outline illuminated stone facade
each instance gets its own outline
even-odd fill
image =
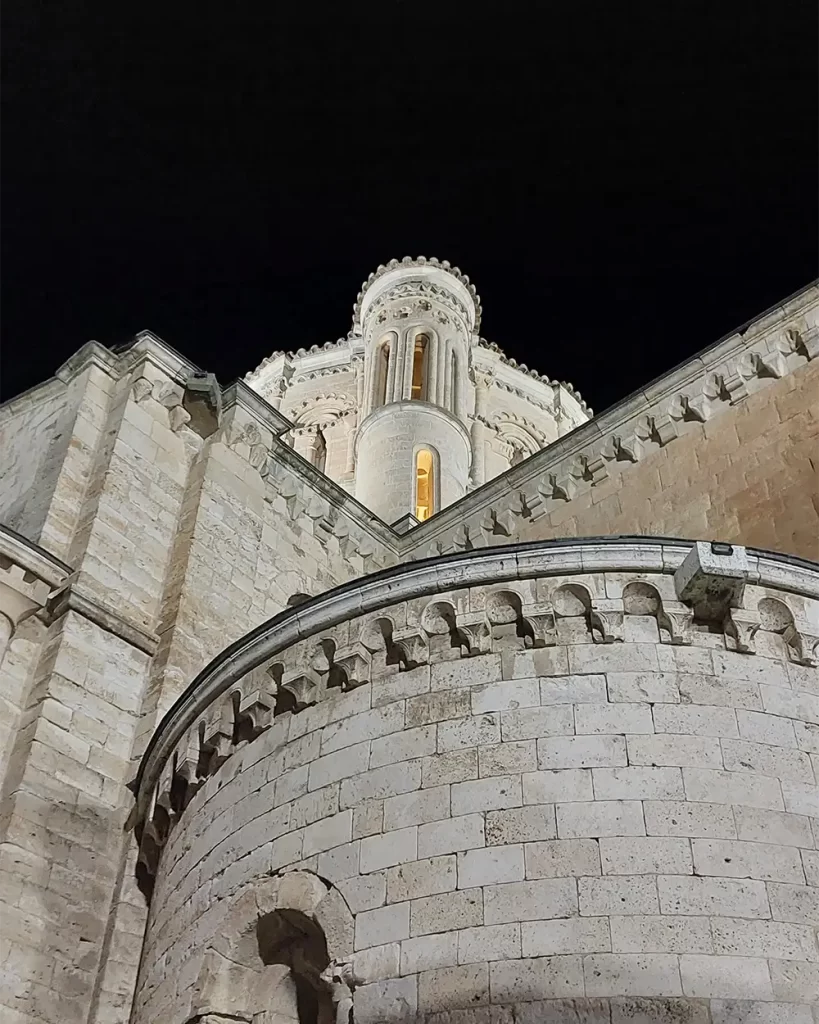
[[[506,1024],[550,1020],[815,1023],[819,988],[819,668],[819,517],[817,509],[819,290],[807,288],[595,419],[574,390],[514,365],[479,337],[480,301],[459,270],[420,258],[378,268],[357,299],[350,336],[320,349],[275,356],[228,390],[145,331],[123,352],[87,344],[51,380],[0,409],[0,780],[0,1019],[15,1024],[187,1024],[412,1021],[416,1024]]]

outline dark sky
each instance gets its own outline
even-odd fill
[[[482,333],[517,358],[559,379],[569,379],[598,411],[810,281],[817,273],[817,75],[815,2],[548,2],[506,3],[388,0],[321,5],[273,1],[209,4],[4,0],[2,311],[3,396],[38,383],[89,338],[115,345],[146,326],[227,384],[275,349],[320,343],[346,334],[358,285],[380,262],[407,254],[445,257],[471,275],[485,309]]]

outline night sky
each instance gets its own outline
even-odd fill
[[[817,277],[817,34],[815,2],[490,3],[389,1],[324,5],[275,2],[200,4],[6,0],[4,7],[2,306],[2,394],[6,398],[46,378],[90,337],[111,346],[148,327],[225,384],[254,367],[270,351],[322,343],[346,334],[359,283],[380,263],[409,253],[448,259],[469,274],[483,298],[482,335],[549,376],[573,382],[598,412]]]

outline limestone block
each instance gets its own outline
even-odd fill
[[[778,959],[819,963],[819,954],[814,929],[805,925],[777,921],[730,919],[712,919],[712,933],[716,954],[767,957]]]
[[[387,899],[390,903],[414,899],[455,890],[457,886],[457,864],[455,855],[447,855],[442,857],[427,858],[393,867],[387,873]]]
[[[458,966],[425,972],[418,976],[419,1009],[443,1011],[489,1004],[489,978],[488,963],[474,963],[467,966]]]
[[[694,705],[710,705],[736,709],[740,708],[759,711],[763,710],[762,699],[758,682],[730,677],[725,677],[718,680],[711,675],[688,673],[679,679],[679,686],[682,702]]]
[[[683,799],[684,793],[681,769],[672,767],[628,767],[624,768],[592,768],[592,776],[595,799],[604,800],[630,799],[635,800],[668,800]],[[641,765],[645,762],[637,760],[636,764]],[[630,736],[627,743],[631,744],[632,739]],[[657,764],[650,760],[648,764]]]
[[[351,810],[345,810],[331,817],[318,821],[304,829],[303,840],[303,855],[306,857],[349,842],[351,838],[352,828],[352,814]]]
[[[452,815],[465,815],[475,812],[522,806],[522,792],[521,779],[519,775],[500,776],[455,784],[451,787]]]
[[[321,789],[330,784],[339,780],[354,776],[366,771],[368,767],[370,754],[369,743],[364,742],[318,758],[309,765],[308,787],[312,790]]]
[[[772,881],[804,883],[804,874],[798,850],[777,845],[752,842],[694,838],[691,842],[696,874],[729,877],[746,877]]]
[[[657,882],[661,913],[670,915],[713,916],[756,918],[770,918],[771,913],[764,882],[754,880],[741,881],[732,879],[677,876],[659,876]]]
[[[720,740],[714,737],[689,736],[666,734],[651,736],[628,736],[627,741],[629,764],[640,765],[673,766],[723,769],[723,751],[720,745]]]
[[[322,754],[326,754],[392,733],[404,728],[404,702],[398,701],[387,705],[362,712],[327,726],[322,733],[321,746]]]
[[[383,831],[383,800],[367,800],[353,808],[353,822],[352,835],[353,839],[359,839]]]
[[[355,921],[355,950],[392,943],[408,938],[410,934],[410,904],[405,902],[362,912],[357,915]]]
[[[700,1001],[671,998],[658,999],[638,998],[611,999],[611,1024],[673,1024],[711,1024],[711,1017],[707,1005]]]
[[[680,959],[680,971],[684,993],[690,996],[712,998],[735,998],[773,1000],[773,994],[767,961],[760,958],[694,955],[683,955]]]
[[[483,923],[483,903],[481,889],[467,889],[459,891],[412,900],[410,906],[410,933],[412,937],[479,926]]]
[[[542,705],[561,704],[606,703],[608,699],[606,684],[606,676],[602,674],[590,674],[573,676],[563,675],[540,679],[540,699]]]
[[[490,985],[493,1002],[502,1004],[516,1002],[531,1002],[542,999],[567,998],[584,995],[585,989],[582,968],[582,961],[579,956],[561,955],[526,959],[494,962],[490,964]],[[516,1010],[516,1020],[521,1018]]]
[[[538,804],[593,800],[592,774],[590,769],[563,769],[522,774],[523,798],[524,804]]]
[[[318,874],[323,878],[333,883],[358,876],[360,853],[360,841],[356,840],[350,843],[336,847],[319,855],[317,866]]]
[[[659,667],[655,646],[650,644],[580,644],[568,647],[569,661],[569,673],[574,674],[587,674],[617,672],[659,672]]]
[[[471,927],[460,930],[458,937],[458,956],[460,964],[468,964],[518,958],[521,954],[520,923]]]
[[[725,766],[728,771],[743,772],[750,772],[812,786],[815,780],[809,756],[802,751],[780,747],[775,747],[743,740],[721,740]]]
[[[819,850],[815,851],[811,851],[802,849],[801,854],[807,882],[809,885],[819,887]],[[817,826],[814,819],[814,832]]]
[[[792,813],[808,815],[814,818],[819,818],[819,787],[813,785],[782,781],[781,786],[785,809]]]
[[[550,737],[537,740],[538,766],[541,770],[549,770],[575,768],[613,767],[625,766],[627,762],[625,737],[621,736],[572,736],[568,737]]]
[[[400,974],[405,975],[418,973],[446,967],[456,966],[458,962],[458,932],[448,932],[439,934],[422,936],[418,938],[404,940],[401,944]]]
[[[416,978],[414,976],[398,979],[381,981],[359,987],[354,994],[354,1007],[353,1011],[357,1024],[381,1024],[404,1021],[416,1012],[418,1007]]]
[[[599,877],[579,878],[578,883],[578,890],[580,913],[582,917],[616,914],[659,914],[659,908],[656,879],[652,876],[633,876],[629,877]]]
[[[418,830],[415,825],[379,835],[375,835],[361,839],[360,858],[360,869],[363,874],[416,860],[418,856]]]
[[[819,965],[810,963],[789,962],[769,960],[770,975],[773,989],[773,998],[787,1000],[792,1002],[814,1004],[816,1000],[816,994],[819,990]]]
[[[421,784],[421,766],[419,761],[414,760],[369,770],[345,779],[342,783],[340,793],[340,806],[344,808],[359,805],[365,801],[382,799],[419,789]]]
[[[742,840],[786,846],[809,847],[813,845],[810,821],[806,816],[784,812],[737,806],[734,810],[738,838]]]
[[[458,661],[448,661],[431,665],[431,691],[437,691],[458,689],[464,687],[472,687],[487,683],[494,683],[501,678],[501,670],[500,655],[484,654],[479,657],[469,658]]]
[[[384,803],[384,828],[388,831],[414,825],[420,825],[450,817],[450,787],[445,785],[387,798]]]
[[[814,1018],[808,1005],[798,1005],[775,1002],[764,1002],[741,999],[711,1000],[711,1014],[713,1024],[813,1024]]]
[[[490,744],[499,743],[501,738],[500,729],[500,718],[498,714],[483,714],[483,715],[442,722],[438,726],[438,751],[442,753],[483,744]]]
[[[533,771],[537,768],[537,760],[536,745],[534,740],[512,742],[504,742],[497,744],[484,745],[478,748],[479,772],[480,777],[486,777]]]
[[[645,704],[621,704],[589,704],[577,705],[575,709],[575,726],[577,734],[602,734],[600,735],[653,733],[654,729],[651,708]]]
[[[669,954],[627,954],[599,953],[583,957],[586,996],[634,995],[641,996],[678,996],[683,994],[677,957]]]
[[[612,951],[624,953],[714,953],[714,945],[711,932],[711,919],[706,917],[643,916],[612,916],[610,920]]]
[[[652,801],[646,800],[643,805],[647,834],[654,836],[680,836],[724,839],[732,839],[738,837],[732,809],[720,803],[673,801]]]
[[[408,699],[406,703],[406,724],[408,728],[432,724],[438,722],[465,717],[471,713],[471,700],[469,688],[437,693],[432,693]]]
[[[396,736],[392,735],[371,741],[370,767],[373,768],[434,754],[436,750],[436,727],[432,725],[408,729]]]
[[[680,698],[677,675],[673,673],[612,672],[607,675],[608,699],[613,702],[622,703],[680,703]]]
[[[787,747],[797,747],[793,720],[759,712],[739,710],[737,714],[739,733],[742,739],[764,744]]]
[[[780,810],[785,810],[782,787],[777,779],[756,775],[708,769],[682,768],[686,796],[689,801],[699,801],[726,804],[739,804],[753,807]]]
[[[474,715],[533,707],[540,705],[540,692],[538,679],[519,679],[500,682],[493,682],[473,687],[471,693],[471,708]]]
[[[617,875],[680,874],[693,874],[693,867],[690,840],[682,838],[644,838],[636,837],[622,838],[609,837],[600,839],[600,854],[603,873]]]
[[[422,780],[424,788],[466,781],[478,778],[478,753],[477,748],[468,748],[463,750],[459,750],[422,758]]]
[[[574,878],[555,878],[535,881],[514,882],[503,884],[487,885],[484,890],[484,920],[487,925],[525,921],[564,918],[578,915],[578,905],[576,885]]]
[[[598,841],[593,839],[570,839],[528,843],[524,844],[524,854],[526,874],[527,879],[548,878],[562,878],[570,876],[589,876],[602,874]]]
[[[572,706],[568,704],[555,704],[555,705],[519,710],[504,711],[501,715],[501,736],[503,741],[528,740],[548,736],[569,736],[574,734],[574,718]]]
[[[485,846],[485,829],[483,813],[473,813],[454,817],[447,821],[419,826],[418,832],[418,858],[426,858],[473,849]]]
[[[554,804],[530,805],[524,807],[490,811],[486,812],[486,838],[488,846],[533,842],[541,840],[555,839],[557,835]]]
[[[398,977],[399,971],[400,943],[390,943],[382,946],[373,947],[355,953],[353,959],[355,974],[362,984],[369,984],[373,982]]]
[[[732,708],[709,705],[676,705],[658,704],[653,710],[655,733],[664,733],[682,734],[691,736],[739,738],[736,711]]]
[[[518,881],[524,879],[524,860],[522,844],[509,846],[474,849],[458,853],[458,888],[463,889],[506,882]]]
[[[770,882],[767,887],[773,920],[811,925],[819,929],[819,888],[812,884],[804,885]],[[803,957],[808,961],[812,957]]]
[[[386,879],[384,873],[375,873],[363,876],[353,876],[343,879],[337,879],[335,884],[344,897],[353,914],[357,914],[362,911],[374,909],[384,904],[386,900]]]
[[[612,801],[596,801],[592,803],[570,803],[557,805],[557,822],[558,836],[562,839],[609,836],[642,836],[646,835],[641,802],[614,800]]]

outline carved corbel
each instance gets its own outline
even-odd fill
[[[700,408],[692,403],[688,395],[678,394],[672,400],[669,407],[669,416],[671,420],[678,422],[705,422],[706,418],[705,412]],[[676,436],[676,429],[674,433]]]
[[[707,378],[703,391],[705,398],[712,402],[718,401],[733,404],[746,396],[747,392],[744,381],[738,373],[727,376],[715,372]]]
[[[726,639],[726,647],[740,653],[755,654],[756,650],[755,637],[761,625],[759,613],[754,610],[739,608],[730,608],[723,623],[723,629]]]
[[[454,532],[452,539],[453,550],[458,551],[468,551],[474,549],[474,545],[471,540],[469,527],[462,523]]]
[[[657,619],[661,643],[667,643],[673,645],[686,645],[692,642],[693,611],[682,603],[662,601],[657,613]]]
[[[341,670],[343,674],[343,680],[340,688],[345,692],[366,684],[370,681],[371,655],[361,643],[357,643],[350,647],[336,652],[334,662]],[[330,685],[334,685],[331,680]]]
[[[794,663],[811,667],[817,665],[817,650],[819,650],[819,634],[811,633],[792,624],[785,629],[783,636],[789,659]]]
[[[320,681],[316,672],[308,668],[301,668],[289,673],[285,673],[280,687],[280,691],[285,691],[292,699],[292,710],[299,711],[318,702],[321,689]]]
[[[677,430],[669,417],[658,418],[651,416],[645,416],[638,422],[635,432],[637,438],[644,443],[651,443],[662,448],[677,436]]]
[[[463,636],[469,651],[472,656],[491,652],[492,637],[490,629],[483,615],[471,614],[467,616],[458,615],[456,619],[458,632]]]
[[[624,462],[637,463],[639,455],[635,450],[636,445],[627,446],[620,436],[615,435],[608,439],[601,451],[601,456],[609,462]]]
[[[396,630],[393,636],[394,643],[403,651],[402,666],[405,670],[429,663],[429,651],[426,638],[417,629],[409,628],[405,630]]]
[[[557,633],[555,612],[551,605],[536,605],[525,611],[524,618],[531,628],[535,647],[554,646],[557,642]]]
[[[135,402],[139,403],[152,394],[153,386],[153,381],[143,375],[136,379],[132,385],[131,390]]]
[[[814,337],[814,346],[810,345],[804,334],[794,327],[788,327],[777,342],[777,348],[784,356],[797,355],[809,362],[816,354],[816,340],[819,336]]]
[[[771,379],[778,379],[781,375],[772,364],[772,361],[766,362],[758,352],[748,352],[740,360],[738,366],[738,373],[745,380],[770,378]]]
[[[622,600],[610,599],[604,599],[592,602],[589,611],[589,624],[591,628],[592,638],[595,643],[606,643],[619,642],[623,640],[623,623],[624,613]]]
[[[230,700],[225,699],[216,702],[209,710],[207,715],[199,724],[199,729],[201,756],[200,774],[213,775],[228,758],[233,750],[234,727],[233,718],[233,706]]]

